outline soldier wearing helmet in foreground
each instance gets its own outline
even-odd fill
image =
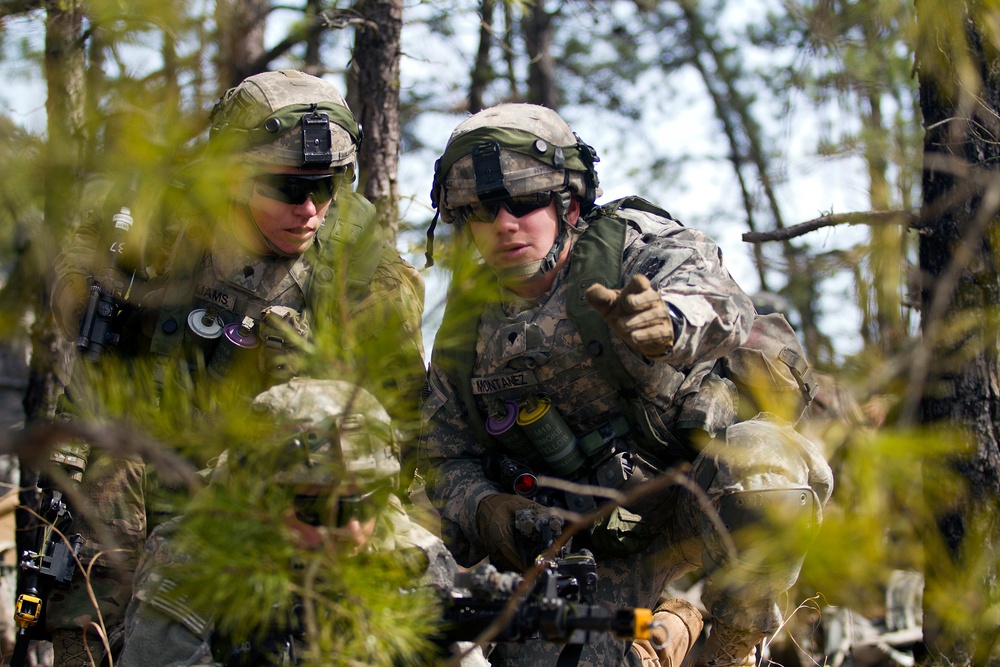
[[[353,658],[366,664],[419,664],[434,656],[419,652],[416,641],[407,641],[406,617],[413,614],[416,596],[394,591],[388,575],[345,584],[355,601],[352,606],[340,605],[337,599],[316,601],[344,584],[326,579],[342,577],[351,560],[367,555],[368,563],[357,567],[405,568],[412,583],[447,591],[458,567],[440,539],[410,520],[392,491],[401,470],[395,454],[395,434],[387,413],[372,395],[354,384],[335,380],[295,379],[262,392],[253,402],[254,413],[278,421],[268,432],[284,444],[273,446],[232,448],[214,468],[204,504],[196,500],[189,512],[157,528],[147,541],[146,552],[137,572],[135,594],[127,612],[125,645],[117,664],[123,667],[182,667],[190,665],[339,664]],[[338,613],[359,618],[365,655],[323,654],[301,624],[305,605],[313,605],[309,613],[320,628]],[[222,559],[228,563],[235,579],[222,591],[217,572],[203,563]],[[264,543],[229,544],[226,537],[248,531],[274,536]],[[271,608],[272,625],[263,629],[245,626],[248,611],[262,617]],[[232,509],[232,500],[239,509],[228,511],[228,526],[221,527],[211,518],[221,504]],[[379,601],[387,610],[374,612],[365,603],[364,595],[396,598]],[[487,664],[477,651],[461,662],[467,667]],[[257,584],[284,575],[289,579],[278,586]],[[340,618],[339,635],[353,632]],[[390,632],[378,633],[379,622],[390,623]],[[295,565],[279,562],[291,552]],[[288,595],[289,590],[308,591],[308,596]],[[377,559],[398,554],[400,560]],[[291,548],[276,548],[275,542]]]
[[[832,485],[829,469],[816,448],[781,420],[764,416],[738,421],[735,387],[722,376],[722,359],[742,346],[756,325],[752,303],[723,267],[719,247],[704,234],[681,225],[658,207],[635,196],[597,207],[596,155],[554,111],[534,105],[505,104],[479,112],[456,127],[436,168],[431,198],[444,222],[455,224],[458,241],[469,240],[483,261],[459,261],[444,320],[435,344],[423,412],[427,425],[419,448],[429,496],[441,513],[444,538],[462,566],[487,556],[498,566],[524,571],[540,550],[537,527],[554,511],[580,516],[601,505],[608,492],[631,494],[633,501],[573,535],[573,548],[590,548],[598,562],[598,601],[612,607],[655,607],[657,619],[678,618],[664,648],[608,639],[584,646],[579,665],[679,664],[701,629],[701,618],[683,602],[659,597],[665,585],[700,565],[708,574],[702,600],[711,621],[710,635],[696,659],[700,667],[753,664],[757,644],[780,623],[776,601],[797,577],[806,539],[788,540],[784,550],[765,549],[776,536],[803,535],[818,522]],[[556,664],[560,648],[540,642],[501,644],[488,656],[492,664]],[[667,469],[688,465],[687,482],[642,495],[642,485]],[[545,488],[539,474],[579,484],[563,489]]]
[[[103,257],[109,221],[132,228],[117,266],[128,286],[122,318],[114,323],[119,342],[108,355],[151,368],[164,395],[226,396],[245,406],[261,389],[303,372],[318,378],[333,373],[367,385],[395,418],[414,418],[424,371],[420,327],[424,286],[418,273],[385,241],[372,205],[350,189],[362,131],[338,90],[327,81],[296,71],[276,71],[251,76],[221,97],[212,113],[210,138],[205,152],[167,187],[140,179],[131,189],[111,192],[105,208],[84,225],[59,260],[53,301],[56,318],[69,336],[76,336],[88,288]],[[112,567],[106,554],[98,559],[91,583],[95,586],[102,620],[112,640],[132,591],[131,574],[145,538],[153,500],[166,492],[149,484],[142,461],[109,457],[68,446],[55,454],[61,465],[82,480],[80,489],[115,544],[102,544],[97,530],[79,516],[71,529],[85,536],[80,560],[86,565],[100,550],[122,548],[125,567]],[[79,573],[70,589],[55,589],[47,609],[47,626],[55,646],[57,667],[89,665],[82,629],[99,619]],[[102,382],[74,381],[67,392],[71,415],[100,416],[102,407],[92,393]],[[85,639],[99,663],[103,645],[91,629]],[[210,411],[211,397],[194,410]],[[217,452],[204,452],[200,464]],[[139,244],[143,252],[127,254]]]

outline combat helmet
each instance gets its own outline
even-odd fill
[[[296,378],[265,390],[254,399],[252,407],[255,412],[274,415],[283,428],[293,429],[285,443],[272,480],[276,483],[294,486],[332,486],[346,484],[362,487],[374,483],[394,483],[400,471],[400,465],[396,454],[397,442],[388,413],[372,394],[355,384],[346,381],[303,378]]]
[[[398,483],[400,468],[398,457],[398,440],[386,410],[372,394],[355,384],[345,381],[296,378],[258,393],[252,404],[252,423],[260,423],[260,432],[277,434],[277,441],[265,440],[264,446],[237,446],[223,453],[210,471],[212,485],[227,486],[238,468],[267,471],[263,476],[254,475],[256,485],[263,484],[299,498],[305,496],[317,503],[348,502],[358,502],[376,497],[383,500]]]
[[[211,115],[210,142],[221,146],[225,151],[242,153],[247,161],[294,166],[303,169],[325,169],[349,171],[352,179],[358,148],[362,139],[361,128],[340,92],[330,83],[320,78],[294,70],[279,70],[250,76],[224,94],[215,105]]]
[[[601,193],[594,163],[599,161],[594,149],[582,141],[555,111],[539,105],[513,103],[499,105],[481,111],[462,122],[453,132],[442,156],[436,161],[431,200],[444,223],[461,222],[464,207],[484,206],[489,210],[508,198],[537,193],[552,193],[555,197],[560,220],[560,233],[546,258],[529,266],[517,268],[521,278],[544,274],[554,266],[567,237],[566,213],[570,193],[577,197],[584,215],[590,210]]]

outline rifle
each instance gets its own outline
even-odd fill
[[[14,618],[17,629],[14,648],[10,663],[11,667],[21,667],[25,662],[29,644],[44,616],[44,605],[54,585],[69,585],[75,573],[77,558],[84,538],[79,534],[67,535],[74,518],[61,490],[51,483],[39,480],[39,503],[31,529],[35,534],[34,548],[22,552],[19,564],[22,574],[15,606]],[[81,357],[95,364],[107,348],[118,344],[120,338],[114,330],[117,317],[127,300],[129,288],[120,266],[126,240],[133,224],[130,207],[135,190],[134,179],[122,190],[113,191],[109,197],[115,199],[118,211],[110,217],[111,229],[99,232],[98,248],[106,247],[107,255],[98,255],[90,282],[89,296],[81,321],[76,346]],[[51,451],[50,461],[65,469],[71,482],[79,482],[86,467],[90,447],[85,443],[65,443]]]
[[[14,648],[10,663],[11,667],[21,667],[25,661],[30,640],[34,637],[34,630],[43,616],[44,606],[52,587],[57,584],[69,584],[75,572],[76,562],[83,539],[81,535],[74,534],[62,539],[74,519],[59,489],[43,489],[40,494],[42,511],[38,513],[34,527],[38,547],[34,550],[26,550],[21,554],[20,567],[24,574],[21,590],[16,600],[14,617],[17,628]]]
[[[580,645],[590,642],[592,632],[610,632],[619,639],[648,639],[652,624],[652,611],[642,608],[611,609],[593,602],[598,578],[594,556],[588,549],[570,551],[565,546],[557,557],[543,560],[539,565],[542,569],[535,581],[525,585],[525,576],[511,572],[500,572],[491,564],[482,564],[455,577],[456,588],[445,601],[443,642],[474,641],[494,623],[509,614],[509,618],[490,641],[521,641],[538,637],[559,644]],[[511,602],[524,587],[531,587],[524,600],[512,607]]]

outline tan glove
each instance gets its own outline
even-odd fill
[[[660,601],[653,613],[653,626],[649,640],[636,640],[632,646],[632,651],[640,660],[643,667],[679,667],[699,637],[703,628],[703,620],[701,614],[691,603],[679,598],[670,598]]]
[[[74,339],[78,336],[82,319],[89,295],[89,282],[87,277],[81,274],[73,273],[68,273],[58,281],[53,291],[52,304],[54,318],[59,327],[67,337]]]
[[[612,331],[631,347],[647,357],[659,357],[671,350],[674,342],[674,327],[667,307],[659,293],[652,288],[648,278],[640,273],[632,277],[623,290],[613,290],[599,284],[590,285],[585,295],[588,303],[602,315]]]
[[[529,499],[513,494],[494,494],[481,500],[477,509],[476,519],[477,531],[487,547],[491,561],[497,568],[524,572],[533,564],[535,559],[547,547],[535,529],[537,525],[551,521],[553,528],[551,537],[555,537],[561,532],[562,520],[550,509]]]

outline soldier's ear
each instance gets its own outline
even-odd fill
[[[571,196],[569,205],[567,209],[566,220],[570,226],[575,226],[576,223],[580,216],[581,210],[579,199],[575,195]]]

